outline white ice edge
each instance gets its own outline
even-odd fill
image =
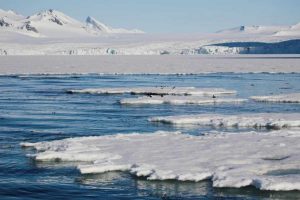
[[[244,133],[220,133],[201,136],[194,136],[176,133],[164,132],[160,132],[144,134],[122,134],[107,136],[87,137],[73,138],[49,142],[29,143],[20,143],[25,147],[33,147],[38,150],[34,157],[37,160],[85,161],[86,164],[77,165],[80,172],[84,174],[89,173],[101,173],[109,171],[128,171],[132,174],[145,177],[149,180],[164,180],[171,179],[183,181],[200,181],[206,179],[212,180],[214,187],[234,187],[238,188],[251,185],[262,190],[275,190],[279,191],[300,190],[300,157],[299,153],[300,149],[299,143],[300,137],[299,131],[283,130],[265,133],[250,132]]]
[[[289,94],[272,95],[268,96],[254,96],[250,97],[252,100],[260,102],[270,102],[287,103],[300,103],[300,93],[291,93]]]
[[[175,116],[155,117],[147,119],[152,122],[158,122],[167,124],[180,125],[192,125],[211,126],[216,128],[227,127],[232,127],[241,128],[245,127],[262,128],[277,129],[293,127],[300,127],[300,113],[254,113],[250,114],[245,114],[232,115],[212,114],[206,114],[184,115]]]
[[[216,96],[225,95],[235,95],[237,91],[233,90],[229,90],[221,88],[206,88],[184,87],[178,87],[158,86],[156,87],[130,87],[108,88],[90,88],[75,90],[69,90],[66,92],[73,93],[78,93],[99,94],[125,94],[123,93],[150,95],[188,95],[205,96],[209,96],[218,95]]]
[[[128,98],[122,99],[120,100],[120,104],[134,105],[149,104],[163,104],[182,105],[193,104],[204,105],[211,104],[232,103],[241,103],[247,101],[247,99],[231,98],[217,97],[221,94],[213,94],[210,96],[216,96],[216,98],[209,97],[205,96],[164,96],[162,97],[158,96],[154,96],[150,97],[144,96],[136,98]]]

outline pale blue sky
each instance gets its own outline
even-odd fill
[[[41,10],[52,8],[63,12],[73,17],[82,21],[89,15],[94,17],[107,24],[115,27],[134,28],[138,28],[150,33],[189,33],[214,32],[221,29],[239,26],[240,25],[275,25],[294,24],[300,22],[300,0],[0,0],[0,8],[7,10],[12,9],[24,15],[30,15]]]

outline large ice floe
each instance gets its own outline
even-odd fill
[[[300,103],[300,93],[291,93],[289,94],[272,95],[270,96],[254,96],[250,97],[252,100],[260,102],[270,102],[287,103]]]
[[[129,88],[131,87],[117,88],[92,88],[76,90],[67,90],[68,93],[78,93],[99,94],[120,94],[129,93],[135,95],[187,95],[208,96],[213,96],[213,95],[217,96],[224,95],[233,95],[237,92],[233,90],[229,90],[221,88],[206,88],[184,87],[170,87],[160,86],[158,87],[135,87]]]
[[[224,128],[231,127],[241,128],[244,127],[262,128],[273,129],[277,129],[293,127],[300,127],[300,114],[298,113],[253,113],[249,114],[228,115],[216,114],[207,114],[185,115],[174,116],[158,117],[153,117],[148,120],[154,122],[158,122],[167,124],[182,125],[192,125],[211,126],[217,128],[226,127]]]
[[[140,177],[144,177],[149,180],[162,180],[199,181],[207,179],[212,180],[214,187],[236,187],[253,186],[262,190],[300,190],[300,132],[295,130],[281,130],[265,133],[252,132],[236,133],[224,133],[218,132],[202,135],[204,136],[193,136],[179,133],[165,132],[159,132],[143,134],[121,134],[106,136],[97,136],[73,138],[48,142],[28,143],[20,144],[25,147],[33,147],[37,150],[36,154],[28,155],[39,161],[83,161],[84,163],[78,165],[78,169],[82,174],[97,173],[102,173],[110,171],[127,171],[132,174]]]
[[[171,104],[175,105],[192,104],[199,104],[197,105],[205,104],[209,104],[230,103],[239,103],[247,101],[247,99],[232,98],[228,98],[220,97],[222,98],[216,97],[217,98],[202,96],[141,96],[143,97],[133,98],[129,98],[121,99],[120,102],[122,104],[136,105],[145,104]]]

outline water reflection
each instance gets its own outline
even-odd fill
[[[77,180],[74,180],[78,183],[88,185],[100,186],[104,186],[108,184],[112,184],[117,181],[119,181],[127,177],[123,174],[125,173],[117,172],[106,172],[108,173],[93,174],[83,175],[75,179]]]
[[[140,179],[136,179],[135,181],[135,185],[139,195],[145,195],[145,193],[151,194],[152,196],[161,197],[188,197],[199,196],[197,197],[206,196],[211,196],[212,194],[212,189],[211,182],[207,181],[197,182],[198,183],[193,182],[189,182],[169,181],[151,181]]]
[[[246,199],[267,199],[271,200],[288,199],[300,199],[300,192],[298,191],[281,192],[271,191],[261,191],[253,187],[237,188],[212,188],[212,182],[208,180],[206,181],[196,182],[184,181],[186,182],[169,180],[167,181],[150,181],[143,178],[135,177],[131,176],[129,173],[123,172],[107,172],[107,173],[84,175],[79,176],[76,180],[77,183],[96,188],[101,189],[105,188],[108,189],[120,184],[122,181],[128,188],[133,187],[132,189],[136,192],[135,195],[143,197],[146,196],[150,196],[155,197],[161,199],[190,199],[207,198]]]

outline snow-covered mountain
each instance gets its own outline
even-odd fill
[[[18,33],[34,37],[39,36],[36,29],[30,25],[30,21],[26,20],[27,19],[23,16],[18,14],[11,10],[7,11],[1,10],[0,8],[0,31],[3,32],[11,32]]]
[[[283,36],[300,36],[300,23],[292,26],[259,26],[255,25],[251,26],[241,26],[229,29],[222,30],[217,32],[219,34],[225,34],[244,35],[264,35]]]
[[[0,10],[0,55],[108,55],[112,54],[123,55],[141,55],[190,54],[258,54],[296,54],[300,53],[300,23],[290,26],[242,26],[225,30],[210,34],[185,35],[169,34],[162,35],[140,34],[142,31],[136,29],[130,30],[118,28],[112,28],[89,16],[83,23],[61,12],[50,9],[38,13],[31,16],[25,17],[12,11],[8,11]]]
[[[279,31],[274,35],[277,36],[300,36],[300,23],[297,24],[292,26],[291,26],[288,28],[284,30]]]
[[[0,31],[7,31],[22,34],[29,36],[36,37],[62,38],[71,37],[85,37],[104,34],[120,34],[143,33],[142,31],[138,30],[117,29],[109,27],[93,18],[89,17],[87,18],[86,23],[83,23],[70,17],[63,13],[55,10],[49,9],[27,17],[23,17],[22,15],[19,15],[12,11],[8,11],[0,10]]]
[[[220,31],[217,33],[226,34],[274,34],[278,32],[279,31],[288,29],[288,26],[241,26],[237,27]]]
[[[1,9],[0,10],[0,17],[2,18],[6,18],[15,20],[19,20],[24,18],[24,16],[18,14],[11,10],[6,11]]]
[[[100,22],[94,18],[89,16],[88,16],[86,20],[86,26],[87,30],[88,30],[94,33],[122,33],[126,34],[135,33],[144,33],[143,31],[136,29],[130,30],[119,28],[118,29],[110,27]]]

